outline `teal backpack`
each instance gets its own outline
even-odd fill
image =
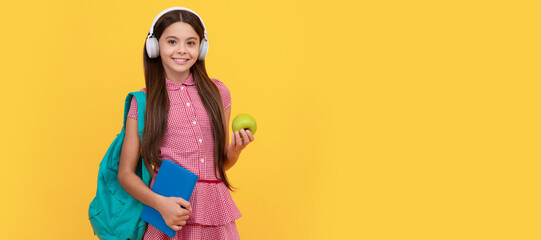
[[[140,218],[144,205],[140,202],[129,195],[120,185],[117,177],[121,150],[125,135],[126,123],[126,119],[130,108],[132,97],[136,97],[138,109],[138,131],[142,141],[144,122],[144,117],[146,102],[146,95],[143,91],[129,93],[125,101],[125,105],[123,125],[122,129],[110,146],[102,160],[99,167],[96,196],[89,205],[88,216],[94,232],[101,240],[138,240],[142,239],[146,229],[147,223]],[[135,173],[144,181],[144,183],[148,186],[151,177],[141,157]]]

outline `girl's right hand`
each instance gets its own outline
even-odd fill
[[[159,209],[157,209],[161,214],[164,219],[166,224],[175,231],[179,231],[185,225],[188,218],[192,210],[190,203],[182,198],[176,197],[164,197],[160,204]]]

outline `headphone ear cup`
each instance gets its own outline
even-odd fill
[[[206,56],[208,51],[208,47],[209,45],[207,40],[205,39],[202,40],[200,45],[199,52],[198,60],[204,60]]]
[[[149,38],[147,38],[146,43],[146,48],[147,54],[149,57],[150,58],[157,58],[159,55],[159,47],[157,39],[153,36]]]

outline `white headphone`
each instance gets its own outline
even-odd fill
[[[204,30],[204,37],[201,41],[200,44],[198,60],[204,60],[207,54],[209,45],[208,42],[206,28],[200,16],[192,10],[182,7],[173,7],[166,9],[159,13],[154,20],[152,24],[148,35],[146,41],[146,51],[150,59],[151,58],[157,58],[159,55],[159,50],[158,39],[154,35],[154,26],[158,19],[163,15],[171,11],[178,10],[185,10],[190,12],[196,15],[200,20],[203,26]]]

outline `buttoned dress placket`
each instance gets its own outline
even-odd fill
[[[180,94],[181,100],[185,106],[185,113],[188,118],[191,122],[191,128],[195,137],[194,141],[197,146],[199,151],[198,156],[199,161],[196,163],[198,173],[195,173],[199,176],[206,176],[206,169],[204,163],[205,159],[202,152],[203,147],[202,146],[204,140],[202,131],[198,116],[192,100],[191,94],[194,94],[190,88],[195,88],[195,85],[189,86],[182,84],[180,90],[181,90]],[[197,91],[194,92],[197,94]]]

